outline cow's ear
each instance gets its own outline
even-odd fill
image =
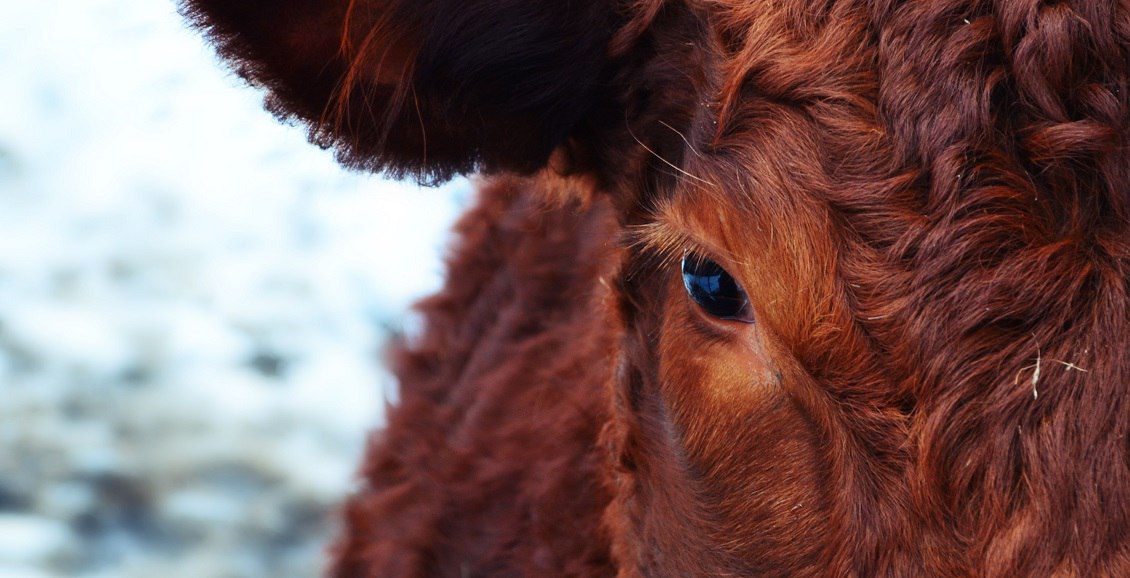
[[[616,24],[611,2],[599,0],[181,0],[181,12],[202,30],[245,79],[269,90],[268,106],[277,116],[306,123],[314,143],[336,149],[342,162],[352,167],[437,182],[472,170],[530,172],[544,165],[553,149],[564,141],[597,103],[602,80],[607,78],[607,47]]]

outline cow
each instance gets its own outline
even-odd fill
[[[282,120],[306,126],[312,143],[334,149],[343,166],[431,183],[476,174],[480,200],[458,223],[443,290],[420,304],[425,329],[392,355],[402,393],[385,429],[373,435],[361,472],[362,486],[342,508],[343,528],[328,571],[334,577],[501,577],[880,576],[901,577],[1130,576],[1130,1],[1107,0],[181,0],[180,9],[240,75],[266,92],[266,107]]]

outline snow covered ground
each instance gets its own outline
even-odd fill
[[[184,29],[171,0],[40,0],[0,3],[0,576],[192,577],[312,576],[319,572],[326,542],[334,535],[334,508],[348,491],[367,430],[379,425],[391,382],[379,365],[382,343],[402,322],[409,302],[439,286],[446,229],[470,196],[466,181],[433,191],[342,171],[327,153],[306,144],[302,129],[280,126],[260,108],[261,97],[225,71],[196,34]]]

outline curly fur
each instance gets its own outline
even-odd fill
[[[404,1],[392,0],[182,1],[185,12],[252,83],[268,88],[271,111],[306,123],[316,144],[335,147],[347,165],[430,181],[472,171],[488,172],[479,206],[462,220],[444,291],[420,305],[428,329],[394,355],[403,395],[386,430],[375,435],[331,570],[333,576],[1130,576],[1130,10],[1126,0],[927,0],[808,0]],[[749,295],[757,322],[741,327],[706,317],[683,292],[676,263],[684,253],[707,254],[734,275]]]

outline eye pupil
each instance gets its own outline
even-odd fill
[[[689,296],[708,314],[719,319],[753,322],[748,300],[744,291],[730,274],[714,261],[706,258],[687,255],[682,262],[682,272],[684,284]]]

